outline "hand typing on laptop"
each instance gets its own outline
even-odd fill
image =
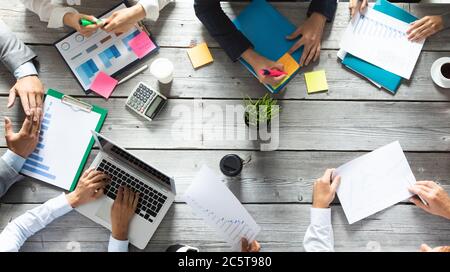
[[[67,199],[72,208],[75,208],[81,205],[95,200],[102,196],[104,187],[109,183],[109,177],[105,174],[99,171],[92,169],[87,169],[83,174],[75,190],[67,195]]]
[[[139,194],[132,191],[126,187],[119,187],[117,196],[112,207],[111,212],[112,234],[113,238],[123,241],[128,239],[128,231],[130,222],[134,215],[137,207],[139,198]]]

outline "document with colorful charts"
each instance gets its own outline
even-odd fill
[[[396,141],[353,160],[341,166],[334,171],[333,176],[341,176],[341,183],[337,190],[337,194],[345,214],[350,224],[354,223],[391,206],[412,196],[408,188],[417,182],[412,172],[405,156],[399,142]]]
[[[100,29],[96,31],[93,35],[87,38],[78,33],[74,33],[55,43],[57,49],[64,59],[81,85],[85,92],[88,91],[97,74],[102,71],[111,76],[119,72],[127,66],[138,60],[137,56],[129,45],[130,41],[142,32],[137,26],[128,31],[119,35],[112,33],[108,33]],[[115,11],[125,8],[127,7],[123,3],[101,17],[103,19],[108,17]]]
[[[225,238],[226,241],[232,246],[233,250],[239,251],[241,244],[241,238],[246,238],[249,242],[253,241],[261,229],[255,221],[239,201],[225,185],[222,181],[222,178],[206,166],[203,166],[184,195],[184,201],[193,209],[194,213],[201,217],[212,227]]]

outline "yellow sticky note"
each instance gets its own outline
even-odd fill
[[[286,81],[292,76],[299,67],[299,65],[295,59],[288,53],[285,53],[281,58],[277,60],[278,63],[282,63],[284,66],[284,70],[287,74],[285,78],[282,82],[275,86],[271,86],[275,89],[282,85]]]
[[[206,43],[202,43],[198,45],[187,50],[190,59],[192,64],[195,69],[205,65],[213,62],[213,59],[211,54]]]
[[[319,92],[326,91],[328,90],[328,86],[325,72],[324,70],[320,70],[318,71],[317,71],[305,73],[305,77],[307,89],[308,94]]]

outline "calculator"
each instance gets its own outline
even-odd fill
[[[131,109],[139,115],[145,118],[150,121],[152,121],[164,106],[167,102],[167,98],[161,94],[144,83],[140,82],[134,89],[127,99],[126,106]]]

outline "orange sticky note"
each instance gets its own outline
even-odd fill
[[[288,53],[285,53],[281,58],[276,61],[284,65],[284,70],[287,74],[285,78],[282,82],[275,86],[271,86],[275,89],[282,85],[285,81],[286,81],[294,74],[296,70],[300,68],[300,67],[296,60]]]
[[[213,59],[211,54],[206,43],[202,43],[198,45],[187,50],[190,59],[192,64],[195,69],[205,65],[213,62]]]
[[[98,74],[91,85],[90,89],[100,95],[106,98],[109,98],[115,87],[117,86],[118,82],[117,80],[111,77],[105,73],[103,72],[99,72]]]
[[[141,59],[156,48],[156,46],[153,42],[148,35],[148,34],[143,31],[142,32],[132,39],[128,44],[133,51],[135,53],[137,57]]]

